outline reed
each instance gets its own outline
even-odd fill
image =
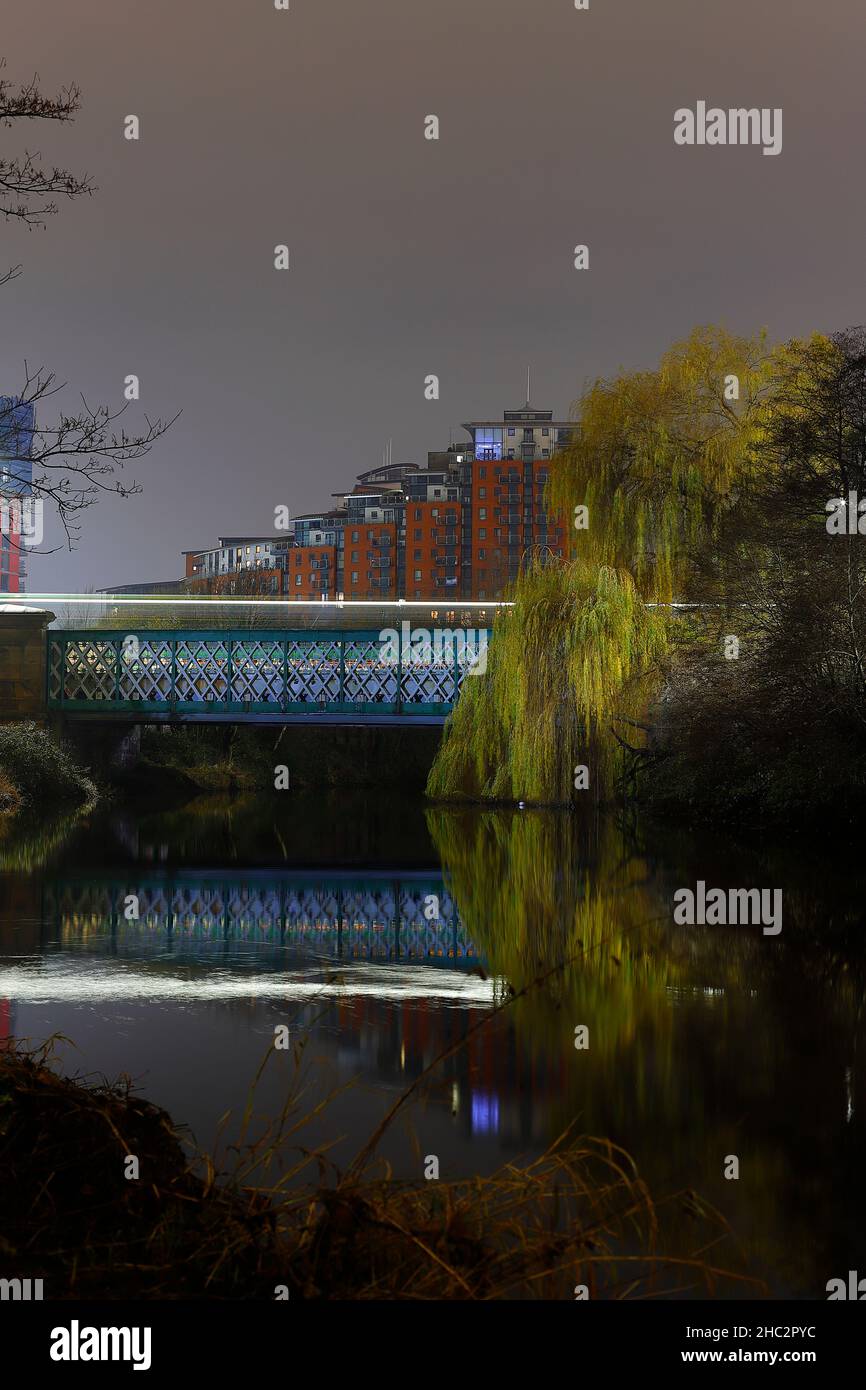
[[[585,1285],[591,1297],[626,1299],[687,1293],[761,1295],[764,1285],[747,1275],[723,1218],[687,1188],[655,1202],[626,1152],[604,1140],[567,1131],[543,1154],[524,1163],[508,1163],[491,1175],[437,1183],[397,1181],[370,1156],[359,1167],[339,1174],[324,1151],[303,1148],[303,1130],[312,1113],[303,1109],[303,1085],[291,1090],[282,1112],[254,1142],[233,1145],[234,1165],[221,1172],[212,1156],[186,1154],[181,1135],[165,1112],[134,1095],[127,1080],[86,1084],[56,1074],[47,1045],[35,1053],[14,1047],[0,1053],[0,1218],[5,1270],[16,1277],[42,1278],[50,1299],[100,1298],[270,1300],[282,1289],[291,1297],[326,1299],[460,1300],[573,1298],[576,1285]],[[141,1181],[124,1178],[124,1158],[132,1152],[140,1159]],[[303,1049],[297,1047],[298,1077]]]

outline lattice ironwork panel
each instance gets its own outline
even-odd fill
[[[226,907],[229,930],[234,934],[244,935],[251,931],[268,931],[279,926],[280,916],[280,896],[278,892],[263,891],[252,885],[239,885],[229,891]]]
[[[389,920],[393,912],[393,900],[390,894],[374,894],[368,891],[348,891],[343,898],[343,915],[346,922],[351,925],[360,924],[366,927],[381,925]]]
[[[354,702],[383,703],[396,703],[398,697],[397,678],[397,669],[394,664],[383,660],[382,644],[378,641],[362,642],[355,640],[346,642],[344,700]]]
[[[402,890],[399,897],[399,916],[404,923],[420,926],[427,926],[432,920],[450,924],[457,918],[456,905],[443,885],[439,884],[430,889],[423,888],[417,891]],[[432,918],[427,916],[425,909],[432,911],[438,904],[438,910]],[[428,902],[428,898],[438,899],[438,903]]]
[[[115,693],[117,651],[114,643],[108,640],[86,638],[67,642],[60,661],[58,696],[68,700],[89,700],[98,701],[113,700]]]
[[[401,678],[401,698],[404,703],[451,703],[455,697],[455,678],[453,661],[446,663],[429,664],[420,662],[411,662],[403,666]]]
[[[342,913],[341,896],[329,891],[306,890],[298,893],[289,890],[285,904],[286,921],[293,925],[313,925],[318,926],[336,923],[340,918]]]
[[[340,700],[340,642],[336,641],[299,642],[290,639],[287,644],[288,682],[287,700],[295,702],[327,703]]]
[[[175,693],[178,700],[184,702],[223,702],[227,699],[229,663],[227,641],[218,639],[208,640],[177,640]]]
[[[167,638],[141,638],[138,642],[137,653],[128,648],[121,648],[119,698],[124,701],[168,701],[172,694],[172,644]]]
[[[283,667],[283,645],[280,641],[254,640],[234,643],[232,654],[232,700],[249,700],[259,703],[272,703],[279,706],[284,694]]]
[[[130,892],[136,892],[139,899],[139,921],[149,928],[163,930],[171,928],[174,924],[172,911],[165,891],[160,887],[146,887],[140,890],[130,889]]]
[[[172,927],[186,933],[196,934],[203,933],[208,934],[222,930],[225,908],[222,892],[205,885],[185,885],[175,889],[172,895],[171,906],[171,923]]]

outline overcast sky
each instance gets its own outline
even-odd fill
[[[524,402],[526,364],[531,363],[534,403],[566,416],[588,378],[652,362],[669,343],[705,321],[780,338],[864,321],[866,11],[861,0],[596,0],[586,13],[570,0],[292,0],[288,14],[264,0],[5,0],[0,48],[12,80],[38,74],[47,89],[78,81],[84,108],[72,126],[0,130],[4,155],[28,147],[95,179],[95,196],[64,205],[43,233],[0,224],[3,267],[22,261],[24,275],[0,290],[0,394],[19,390],[24,360],[50,368],[90,401],[121,404],[125,375],[140,375],[143,408],[155,416],[184,412],[169,434],[134,470],[144,494],[90,510],[77,551],[31,558],[31,590],[66,590],[178,576],[181,550],[214,542],[217,534],[272,532],[274,506],[311,511],[379,460],[390,436],[396,460],[424,460],[463,420],[495,416]],[[685,148],[674,145],[674,110],[698,103],[783,108],[783,152],[773,159],[756,148]],[[142,120],[138,143],[123,139],[123,120],[131,112]],[[290,247],[290,271],[273,269],[275,244]],[[572,266],[577,243],[590,245],[589,271]],[[424,400],[424,378],[439,375],[441,399]],[[440,117],[439,142],[424,140],[424,118]]]

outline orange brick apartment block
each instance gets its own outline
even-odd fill
[[[343,590],[346,599],[384,599],[397,598],[397,526],[393,523],[359,522],[347,525],[344,533]]]
[[[421,501],[409,500],[406,505],[406,582],[406,597],[424,600],[442,595],[444,599],[461,595],[461,504],[456,501]]]

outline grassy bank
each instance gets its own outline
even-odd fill
[[[261,1185],[279,1153],[302,1143],[304,1118],[289,1107],[265,1140],[243,1148],[234,1173],[218,1175],[210,1159],[189,1163],[170,1116],[121,1085],[88,1086],[59,1077],[41,1054],[10,1050],[0,1053],[0,1225],[6,1277],[43,1278],[46,1299],[95,1297],[265,1299],[278,1297],[386,1299],[574,1298],[576,1285],[586,1285],[590,1297],[628,1298],[693,1290],[704,1295],[730,1291],[731,1281],[745,1297],[761,1292],[761,1286],[726,1266],[718,1246],[725,1225],[689,1190],[654,1203],[627,1154],[603,1141],[565,1137],[538,1160],[470,1180],[402,1182],[383,1178],[368,1152],[343,1175],[332,1170],[325,1156],[294,1147],[296,1160],[271,1187]],[[130,1155],[138,1160],[138,1177],[128,1178]]]

